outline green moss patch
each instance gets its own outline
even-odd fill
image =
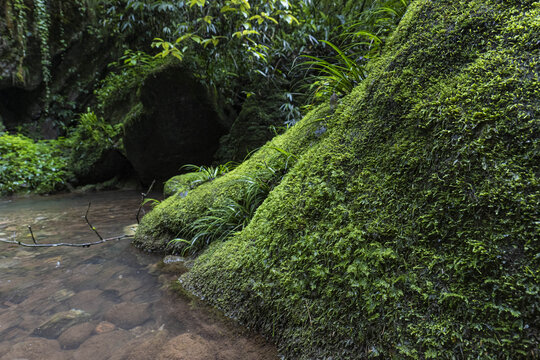
[[[191,172],[184,174],[175,176],[165,182],[163,192],[165,197],[168,197],[180,192],[180,196],[186,196],[189,190],[193,189],[197,183],[204,180],[204,174],[201,172]]]

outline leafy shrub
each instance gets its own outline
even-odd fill
[[[354,17],[343,26],[342,31],[335,40],[343,44],[339,46],[327,40],[319,40],[322,46],[335,53],[331,55],[326,51],[324,56],[317,56],[306,54],[301,56],[306,60],[300,64],[304,70],[308,74],[306,83],[301,87],[308,87],[311,100],[314,103],[327,100],[334,94],[342,96],[348,94],[362,81],[366,78],[368,61],[378,56],[386,38],[397,26],[408,6],[408,0],[375,0],[373,1],[365,1],[358,13],[358,17]]]
[[[0,135],[0,194],[4,195],[19,192],[35,191],[39,193],[47,193],[63,189],[66,181],[69,175],[66,169],[67,165],[66,157],[62,148],[63,140],[51,140],[35,142],[31,139],[21,135],[10,135],[5,133]]]
[[[71,132],[66,142],[71,151],[69,158],[70,167],[75,174],[84,173],[95,163],[99,160],[104,150],[116,148],[121,149],[122,145],[120,141],[121,123],[113,126],[105,122],[103,118],[97,117],[95,113],[88,109],[88,111],[80,116],[78,124]]]
[[[142,51],[125,50],[123,55],[118,61],[110,63],[108,67],[112,70],[105,79],[101,81],[99,88],[94,92],[98,101],[98,110],[103,111],[119,102],[128,100],[130,96],[134,93],[145,75],[151,70],[164,63],[164,60],[154,58]]]
[[[357,61],[330,42],[326,41],[321,41],[333,49],[337,54],[334,61],[332,61],[314,56],[305,55],[304,57],[309,60],[302,64],[316,71],[318,74],[312,77],[313,82],[308,86],[312,89],[314,101],[320,97],[327,99],[334,93],[339,94],[348,94],[366,77],[365,64]]]

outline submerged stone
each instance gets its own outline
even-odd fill
[[[97,334],[101,334],[105,333],[110,332],[116,329],[116,327],[113,323],[106,321],[101,321],[95,328],[96,335]]]
[[[63,349],[73,349],[77,348],[81,344],[89,338],[94,330],[95,326],[92,322],[86,322],[70,327],[65,331],[58,337],[58,341]]]
[[[0,357],[1,360],[52,360],[50,359],[59,360],[66,360],[69,358],[67,354],[62,351],[58,342],[55,340],[39,338],[29,338],[27,340],[14,344],[9,351]]]
[[[107,321],[127,330],[144,323],[151,317],[150,308],[150,304],[146,303],[139,303],[125,302],[113,306],[105,313],[104,318]]]
[[[32,335],[52,339],[58,338],[58,336],[69,328],[75,325],[85,321],[90,318],[90,314],[82,310],[72,309],[72,310],[55,314],[32,332]]]

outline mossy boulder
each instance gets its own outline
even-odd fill
[[[168,64],[157,68],[146,76],[140,87],[138,96],[140,103],[131,110],[124,123],[124,136],[123,141],[127,156],[143,183],[150,183],[153,179],[163,181],[178,173],[179,168],[185,164],[207,164],[211,162],[219,143],[219,138],[227,131],[214,107],[214,103],[205,87],[180,65]]]
[[[166,181],[164,185],[163,193],[166,198],[177,193],[181,193],[181,196],[186,196],[189,190],[193,189],[197,184],[205,180],[203,172],[192,172],[188,173],[175,176]]]
[[[326,125],[327,132],[317,140],[303,132],[315,118],[312,114],[271,143],[296,153],[300,159],[263,203],[247,227],[227,241],[212,244],[181,279],[183,286],[247,325],[272,337],[279,344],[281,352],[291,359],[360,358],[396,359],[459,358],[505,359],[540,357],[540,247],[538,232],[540,155],[538,151],[540,130],[538,119],[540,6],[534,1],[414,0],[367,79],[345,98]],[[135,238],[139,246],[162,250],[164,242],[220,199],[235,196],[234,176],[257,172],[256,162],[272,160],[271,146],[265,146],[234,171],[190,192],[184,199],[170,198],[145,217]]]
[[[318,130],[330,114],[330,110],[326,107],[312,112],[303,120],[304,126],[299,126],[290,130],[287,135],[278,136],[270,141],[252,156],[232,171],[211,181],[207,181],[188,191],[187,196],[171,196],[165,200],[144,217],[139,226],[134,241],[135,245],[148,251],[164,251],[169,241],[175,238],[186,236],[186,231],[193,222],[212,207],[219,207],[231,199],[237,202],[243,195],[247,183],[238,180],[248,176],[272,177],[264,168],[271,167],[277,175],[281,173],[288,167],[289,159],[278,150],[282,150],[298,156],[319,141],[321,137]]]
[[[224,136],[220,139],[220,146],[216,153],[215,157],[217,162],[224,163],[230,161],[242,161],[252,151],[263,145],[272,138],[273,134],[271,130],[271,126],[281,126],[283,122],[283,117],[279,109],[282,102],[274,96],[269,95],[265,98],[255,95],[247,99],[243,104],[240,113],[233,123],[228,134]]]

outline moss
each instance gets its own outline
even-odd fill
[[[163,192],[165,197],[169,197],[177,193],[181,193],[180,196],[184,196],[187,195],[188,191],[194,188],[194,182],[199,182],[204,180],[204,174],[200,172],[192,172],[184,174],[175,176],[165,182]]]
[[[179,196],[179,193],[166,199],[150,213],[145,216],[138,229],[134,242],[136,246],[149,250],[157,251],[164,250],[168,242],[174,238],[185,236],[185,229],[196,219],[210,208],[222,204],[229,199],[237,201],[242,197],[244,183],[237,181],[247,175],[258,176],[267,176],[262,166],[266,165],[278,170],[287,167],[287,161],[276,148],[283,149],[297,156],[321,139],[318,130],[329,113],[329,108],[321,108],[307,116],[300,125],[291,130],[287,135],[280,136],[275,138],[264,146],[260,150],[234,170],[210,182],[204,183],[190,191],[186,197]]]
[[[279,97],[266,94],[260,96],[254,95],[248,98],[242,106],[242,110],[232,125],[228,134],[222,137],[220,141],[220,146],[217,151],[215,157],[218,162],[224,163],[230,161],[241,161],[252,151],[263,145],[272,137],[271,126],[278,126],[283,123],[283,115],[279,109],[283,101]]]
[[[533,81],[538,75],[527,41],[532,36],[514,31],[526,22],[533,33],[533,12],[513,11],[511,6],[493,3],[471,3],[458,7],[421,2],[416,5],[396,36],[400,38],[365,85],[355,91],[330,127],[330,136],[305,154],[279,188],[272,193],[248,228],[234,240],[222,245],[200,258],[192,273],[185,278],[189,286],[244,321],[268,333],[277,332],[287,354],[307,358],[340,354],[344,357],[376,355],[383,357],[453,357],[463,353],[470,357],[504,357],[529,356],[537,349],[535,324],[538,319],[538,279],[534,221],[538,200],[538,159],[534,150],[539,128],[533,117],[539,87]],[[464,34],[462,45],[452,40]],[[522,41],[513,45],[517,32]]]
[[[540,93],[537,39],[540,33],[540,7],[532,1],[439,1],[419,0],[414,2],[366,81],[345,98],[327,125],[328,131],[319,141],[304,140],[301,123],[273,141],[287,145],[293,142],[300,159],[261,206],[247,228],[227,242],[213,244],[197,260],[192,270],[181,278],[185,287],[231,316],[275,339],[286,358],[298,359],[329,358],[467,358],[502,359],[539,358],[540,290],[540,247],[538,241],[540,123],[537,119]],[[231,174],[199,188],[183,199],[173,199],[157,211],[149,214],[142,235],[158,238],[198,215],[207,205],[236,190],[226,185],[234,175],[256,171],[255,162],[272,159],[266,146]]]

